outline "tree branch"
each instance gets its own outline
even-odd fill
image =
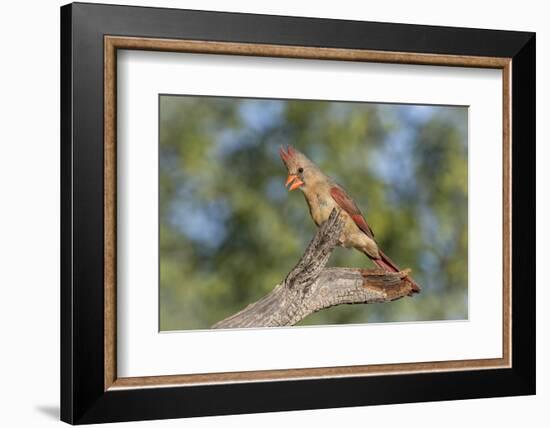
[[[334,209],[329,218],[318,230],[298,263],[281,283],[277,284],[271,292],[259,300],[233,315],[215,324],[212,328],[231,328],[289,326],[295,324],[314,312],[341,304],[370,303],[390,302],[413,293],[411,283],[405,280],[409,270],[393,273],[372,269],[342,268],[329,268],[325,267],[334,249],[339,243],[339,239],[343,226],[339,211]]]

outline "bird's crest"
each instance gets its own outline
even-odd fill
[[[283,146],[280,147],[279,151],[281,158],[285,164],[289,162],[296,157],[296,151],[292,146],[288,145],[287,144],[287,148],[286,153]]]
[[[301,152],[290,145],[287,145],[286,152],[283,146],[280,147],[279,152],[282,160],[285,165],[289,170],[298,166],[313,165],[313,163]]]

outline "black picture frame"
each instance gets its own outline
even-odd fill
[[[339,407],[535,394],[535,33],[245,14],[75,3],[61,7],[61,420],[73,424],[78,424]],[[358,49],[438,54],[502,57],[512,58],[512,270],[512,367],[504,369],[459,371],[355,377],[117,390],[104,390],[104,245],[103,128],[104,112],[104,35],[109,35]]]

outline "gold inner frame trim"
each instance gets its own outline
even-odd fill
[[[505,368],[511,367],[511,209],[511,183],[512,178],[511,149],[511,58],[376,51],[366,50],[241,43],[111,36],[104,36],[104,386],[104,390],[152,387],[187,386],[210,384],[292,380],[318,378],[356,377],[361,376]],[[116,354],[116,240],[117,233],[116,204],[117,175],[116,164],[116,127],[117,49],[139,50],[288,58],[408,64],[502,69],[503,86],[503,276],[503,341],[502,358],[391,364],[272,370],[121,378],[117,377]]]

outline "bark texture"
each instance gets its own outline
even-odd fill
[[[335,209],[325,223],[320,227],[298,263],[281,283],[277,284],[270,293],[233,315],[215,324],[212,328],[234,328],[290,326],[296,324],[311,313],[340,304],[373,303],[389,302],[412,294],[412,286],[405,278],[409,272],[405,270],[397,273],[390,273],[376,269],[340,268],[325,268],[326,264],[335,247],[339,245],[339,239],[343,225],[340,216],[340,212]]]

